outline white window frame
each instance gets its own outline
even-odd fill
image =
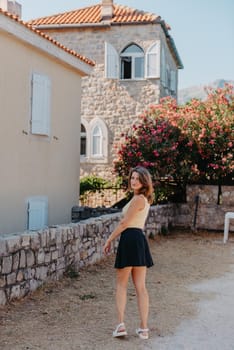
[[[120,77],[121,80],[141,80],[145,78],[145,54],[143,49],[138,44],[134,43],[131,43],[128,45],[121,51],[120,56],[120,67],[121,72],[120,73],[121,76]],[[131,57],[131,78],[127,79],[123,77],[122,76],[122,58],[125,57]],[[135,63],[137,58],[143,58],[143,75],[140,77],[136,77],[135,74],[135,67],[136,63]],[[142,50],[141,52],[137,52],[127,53],[124,52],[127,48],[134,45],[138,47]]]
[[[32,196],[27,199],[27,229],[31,231],[36,231],[42,229],[43,229],[48,226],[48,197],[46,196]]]
[[[87,146],[86,150],[87,152],[86,156],[80,156],[80,159],[81,163],[99,163],[103,164],[108,162],[108,130],[106,125],[102,118],[97,117],[88,122],[83,118],[81,118],[81,123],[85,126],[87,134],[87,139],[86,137],[87,143],[86,147]],[[101,135],[101,150],[100,154],[93,154],[93,130],[94,132],[96,126],[100,127]]]
[[[90,121],[90,161],[92,162],[96,162],[96,160],[99,162],[103,163],[107,163],[108,153],[108,130],[106,125],[102,118],[98,117],[95,118]],[[100,155],[94,155],[92,154],[93,146],[93,142],[92,138],[93,136],[93,132],[96,126],[98,126],[100,129],[102,134],[102,138],[101,140],[102,144],[101,149],[102,147],[102,151]]]
[[[116,49],[109,43],[105,41],[105,77],[112,79],[118,79],[131,81],[132,80],[139,80],[152,78],[156,78],[156,79],[160,78],[160,71],[164,72],[165,76],[165,68],[163,71],[163,65],[166,63],[160,61],[165,61],[165,57],[164,58],[160,57],[161,53],[161,45],[160,40],[156,40],[150,46],[145,53],[141,46],[136,43],[131,43],[125,46],[125,49],[123,49],[119,56]],[[121,79],[121,57],[125,56],[132,56],[133,58],[132,65],[133,63],[132,71],[132,75],[131,79]],[[144,57],[144,76],[141,78],[135,78],[135,67],[134,63],[136,57]],[[142,56],[136,53],[136,55],[132,54],[125,54],[122,52],[131,45],[136,45],[143,50]],[[165,54],[165,52],[161,54],[165,56]]]
[[[100,126],[101,125],[96,124],[92,129],[91,134],[91,143],[92,147],[91,148],[91,156],[94,157],[102,157],[103,155],[103,137],[102,130]]]
[[[49,77],[45,75],[33,72],[32,77],[32,99],[31,104],[32,102],[31,109],[31,133],[33,134],[49,136],[50,134],[51,107],[51,82]]]
[[[147,49],[146,54],[146,58],[145,63],[146,61],[145,74],[146,78],[160,78],[160,40],[157,40]]]

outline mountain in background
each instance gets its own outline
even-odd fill
[[[220,88],[224,87],[224,84],[227,83],[234,85],[234,80],[229,80],[219,79],[206,85],[193,86],[179,90],[178,93],[178,104],[184,104],[190,100],[190,99],[195,98],[203,100],[207,97],[207,95],[205,91],[205,87],[210,86],[208,87],[216,88]]]

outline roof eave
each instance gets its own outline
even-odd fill
[[[177,64],[177,68],[180,69],[184,69],[184,66],[182,61],[180,57],[176,47],[175,44],[175,43],[172,37],[170,35],[168,38],[169,44],[171,47],[174,53],[174,57],[176,60]]]
[[[75,28],[94,27],[108,27],[122,25],[140,25],[145,24],[143,25],[159,23],[157,19],[154,20],[148,21],[144,21],[124,22],[115,22],[107,20],[108,21],[103,21],[95,23],[86,23],[62,24],[37,24],[39,25],[32,24],[33,27],[40,30],[45,29],[52,29],[71,28]]]
[[[166,36],[167,40],[169,46],[172,51],[173,57],[175,58],[178,70],[179,69],[183,69],[184,67],[181,59],[178,52],[174,41],[172,37],[169,35],[167,27],[164,20],[161,20],[161,19],[160,15],[159,17],[152,21],[144,22],[131,22],[125,23],[127,22],[119,23],[112,23],[112,25],[129,25],[152,24],[157,24],[161,25],[163,29]]]
[[[177,64],[177,68],[179,69],[183,69],[184,67],[184,66],[177,50],[175,43],[173,39],[168,32],[168,30],[164,21],[162,20],[161,20],[157,22],[160,23],[163,29],[166,36],[167,40],[169,46],[172,51],[172,52]]]
[[[49,24],[33,25],[32,24],[33,28],[40,30],[47,29],[54,29],[73,28],[78,28],[97,27],[110,27],[111,25],[109,21],[104,21],[106,22],[95,23],[91,23],[67,24]]]
[[[152,21],[142,21],[126,22],[112,22],[111,25],[122,25],[120,26],[125,25],[151,25],[156,23],[156,21],[154,20]]]
[[[0,11],[0,29],[7,33],[12,35],[19,40],[32,47],[37,50],[39,50],[52,57],[77,70],[81,76],[91,75],[93,67],[96,64],[92,61],[86,62],[77,56],[77,53],[65,48],[62,44],[58,43],[60,46],[54,44],[54,39],[49,40],[48,36],[41,32],[33,30],[22,21],[16,17],[11,15],[4,11]]]
[[[170,48],[177,65],[178,70],[179,69],[183,69],[184,68],[183,64],[176,47],[175,43],[173,39],[170,35],[168,31],[168,29],[164,20],[163,21],[159,15],[158,17],[153,20],[149,21],[145,21],[125,22],[116,22],[104,21],[96,23],[90,23],[68,24],[62,24],[34,25],[33,27],[38,29],[41,30],[46,29],[50,30],[48,29],[77,28],[87,28],[96,27],[109,28],[112,26],[143,25],[147,25],[158,24],[162,27],[167,39],[168,44]]]

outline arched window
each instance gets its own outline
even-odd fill
[[[132,44],[128,46],[121,52],[120,56],[121,68],[121,79],[143,79],[144,77],[144,51],[139,46],[135,44]]]
[[[119,77],[124,80],[151,78],[160,78],[160,40],[156,40],[147,50],[145,54],[141,47],[134,43],[127,46],[125,48],[119,55],[117,51],[114,46],[109,43],[105,42],[105,77],[112,79],[118,79]],[[163,83],[165,79],[165,54],[162,50],[162,58],[161,77]]]
[[[108,163],[108,130],[106,124],[101,118],[97,117],[88,122],[85,118],[81,118],[80,147],[80,155],[81,155],[80,159],[81,163]]]
[[[87,134],[85,126],[82,124],[81,123],[80,139],[80,155],[82,156],[86,156],[87,152]]]
[[[95,156],[101,156],[103,155],[102,146],[102,137],[103,139],[102,131],[99,125],[96,125],[93,130],[92,135],[92,155]]]

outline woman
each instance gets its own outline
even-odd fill
[[[118,325],[113,333],[113,337],[119,337],[127,335],[127,333],[124,322],[124,316],[127,298],[127,286],[130,273],[136,290],[141,323],[139,328],[135,331],[141,339],[148,339],[149,335],[149,330],[147,324],[148,320],[149,298],[145,283],[147,267],[151,267],[153,263],[148,244],[143,231],[145,223],[153,197],[153,189],[151,177],[148,171],[144,167],[138,166],[130,171],[128,183],[129,189],[133,191],[133,197],[126,205],[123,209],[123,218],[107,240],[104,246],[104,251],[107,255],[111,248],[111,242],[121,234],[120,238],[115,261],[115,267],[117,270],[116,303],[118,318]]]

